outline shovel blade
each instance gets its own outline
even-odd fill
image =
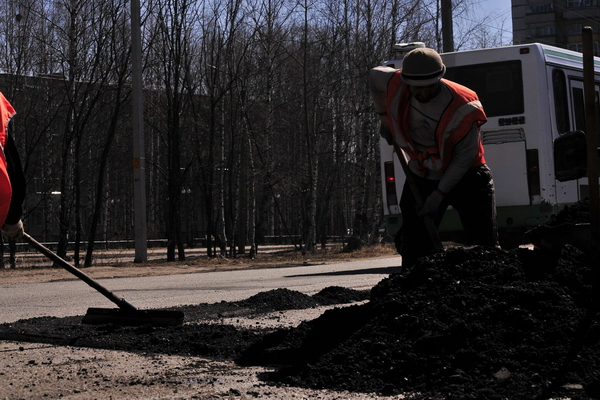
[[[132,311],[119,309],[95,308],[89,308],[81,323],[95,325],[108,324],[112,324],[124,326],[139,326],[143,325],[160,326],[175,326],[182,325],[184,320],[184,314],[182,311],[160,310],[138,310]]]

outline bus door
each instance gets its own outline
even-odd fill
[[[528,165],[525,134],[522,128],[510,128],[491,130],[482,129],[483,142],[485,150],[485,159],[492,172],[494,181],[495,189],[496,203],[498,207],[528,205],[535,200],[530,199],[530,194],[528,190],[528,174],[527,176]],[[535,194],[539,197],[539,192]]]
[[[585,110],[583,80],[570,78],[569,82],[571,102],[570,103],[571,112],[572,130],[586,132],[585,119]],[[565,203],[574,202],[588,197],[589,193],[589,188],[587,176],[574,181],[561,182],[557,182],[557,199],[559,203]],[[599,88],[596,84],[595,91],[596,129],[598,134],[600,123],[599,100]]]

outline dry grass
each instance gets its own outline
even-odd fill
[[[281,265],[299,264],[321,262],[332,262],[359,259],[385,257],[397,255],[396,251],[393,244],[381,244],[379,245],[365,246],[360,249],[351,252],[345,251],[343,247],[337,245],[328,247],[324,249],[319,248],[315,251],[304,254],[298,249],[275,250],[263,251],[259,248],[259,252],[255,258],[250,258],[249,253],[239,254],[234,257],[227,257],[221,256],[209,257],[204,254],[196,254],[188,256],[183,263],[192,266],[211,266],[223,268],[225,266],[229,266],[234,268],[242,266],[255,267],[267,266],[271,264],[280,266]],[[152,265],[158,265],[168,263],[164,260],[155,260],[146,263]]]
[[[393,244],[366,246],[351,252],[345,252],[341,246],[333,246],[303,255],[300,250],[260,250],[255,258],[251,259],[247,253],[236,257],[208,257],[205,249],[186,249],[186,259],[182,261],[166,262],[166,249],[162,248],[149,249],[149,262],[137,263],[132,262],[134,256],[131,250],[119,250],[107,252],[99,252],[92,266],[84,269],[85,273],[95,279],[103,278],[149,276],[243,269],[269,268],[349,261],[372,258],[389,257],[397,255]],[[51,262],[39,254],[27,253],[27,255],[18,257],[16,269],[0,269],[0,278],[4,284],[12,284],[54,281],[75,278],[61,267],[53,266]]]

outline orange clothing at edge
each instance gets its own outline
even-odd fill
[[[7,163],[4,151],[4,148],[6,144],[8,132],[7,131],[7,127],[10,120],[15,113],[15,110],[1,92],[0,95],[0,144],[1,148],[0,155],[0,227],[3,226],[10,206],[12,194],[12,188],[7,169]]]
[[[487,121],[486,116],[476,93],[470,89],[454,82],[442,78],[442,81],[452,92],[452,101],[443,113],[436,130],[437,156],[442,157],[442,166],[437,172],[443,173],[452,159],[452,149],[470,130],[474,122],[481,126]],[[394,138],[411,159],[422,159],[432,156],[431,151],[419,153],[409,133],[408,120],[408,114],[410,106],[410,89],[402,80],[401,71],[397,71],[389,81],[387,93],[387,119]],[[478,154],[470,167],[475,167],[485,164],[483,145],[480,140]],[[463,115],[462,118],[456,119],[457,112]]]

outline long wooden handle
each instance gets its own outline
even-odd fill
[[[117,296],[86,274],[63,259],[55,253],[43,245],[26,233],[23,234],[23,239],[41,253],[47,257],[52,261],[59,265],[80,279],[99,292],[115,304],[121,309],[125,311],[134,312],[138,309],[126,300]]]
[[[409,168],[405,153],[394,141],[394,147],[401,164],[410,188],[417,204],[421,208],[424,206],[424,201],[418,189],[412,173]],[[431,215],[427,214],[422,217],[430,237],[433,245],[436,250],[444,250],[444,248],[434,221]]]

